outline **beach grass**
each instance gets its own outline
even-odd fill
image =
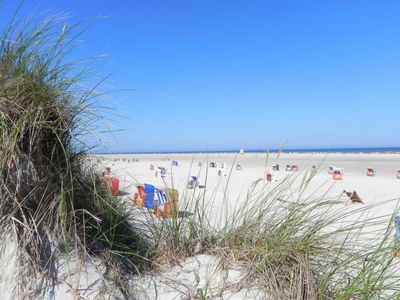
[[[215,209],[211,204],[215,201],[204,202],[204,190],[195,197],[191,194],[181,201],[184,209],[193,212],[193,216],[185,219],[167,220],[159,220],[151,225],[157,242],[153,260],[165,264],[174,264],[186,257],[190,257],[199,254],[211,254],[220,258],[221,268],[238,265],[246,269],[239,288],[256,288],[263,292],[264,296],[273,299],[395,299],[400,296],[399,279],[396,269],[399,265],[394,256],[395,249],[393,241],[393,214],[373,218],[373,212],[381,205],[389,204],[397,208],[398,198],[374,205],[349,204],[335,198],[328,198],[325,192],[316,197],[316,191],[309,191],[309,185],[316,173],[316,169],[300,178],[294,173],[273,187],[263,179],[255,182],[248,192],[247,198],[228,213],[220,210],[218,219],[223,218],[223,222],[213,222],[210,216],[216,216]],[[294,185],[296,179],[301,182],[300,186]],[[200,298],[205,291],[201,290]]]
[[[58,281],[54,272],[55,262],[63,253],[74,251],[85,261],[86,257],[98,257],[110,268],[114,268],[119,275],[129,271],[138,272],[141,264],[146,262],[148,245],[131,226],[125,209],[101,187],[101,179],[94,169],[88,164],[86,156],[91,148],[86,144],[88,136],[101,117],[91,111],[97,92],[97,84],[89,85],[85,80],[92,82],[93,78],[86,78],[90,75],[88,65],[82,65],[78,62],[68,62],[68,56],[79,34],[79,24],[70,25],[63,15],[47,17],[38,22],[27,19],[20,21],[14,20],[2,31],[0,41],[0,241],[4,247],[12,240],[16,245],[16,269],[18,273],[15,290],[15,298],[33,298],[39,296],[48,286]]]

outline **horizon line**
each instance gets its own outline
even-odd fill
[[[301,148],[303,147],[295,148],[280,148],[262,149],[252,148],[248,149],[244,149],[244,152],[251,153],[281,152],[358,152],[365,153],[378,152],[382,153],[387,152],[396,152],[400,153],[400,146],[394,146],[384,147],[375,146],[373,147],[317,147]],[[134,151],[95,151],[94,154],[170,154],[175,153],[179,154],[192,153],[234,153],[239,152],[241,148],[236,149],[228,149],[198,150],[156,150]],[[373,151],[375,150],[381,150],[379,151]]]

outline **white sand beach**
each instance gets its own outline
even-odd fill
[[[343,191],[356,191],[365,204],[373,204],[392,199],[400,198],[400,180],[396,178],[396,173],[400,168],[400,154],[370,154],[362,153],[358,154],[330,153],[272,153],[268,155],[260,153],[245,153],[244,155],[228,153],[217,153],[215,154],[150,154],[98,155],[104,159],[101,166],[109,166],[114,176],[121,180],[122,188],[133,195],[137,183],[147,183],[162,187],[174,187],[182,194],[189,193],[185,186],[190,176],[199,176],[200,185],[205,185],[209,198],[216,210],[228,205],[233,206],[244,199],[253,182],[266,177],[264,172],[269,171],[273,173],[275,181],[268,183],[272,186],[276,186],[288,176],[292,176],[294,181],[292,186],[294,193],[304,176],[311,173],[315,165],[316,172],[307,189],[310,193],[315,193],[314,198],[326,193],[327,198],[338,198]],[[328,174],[328,166],[334,166],[343,170],[342,180],[333,180],[332,175]],[[150,171],[150,164],[156,167],[164,167],[168,170],[165,178],[155,177],[155,171]],[[224,176],[218,176],[219,168],[208,168],[210,162],[225,164]],[[378,213],[393,213],[394,207],[388,206],[380,206]],[[288,172],[284,169],[286,165],[298,165],[298,172]],[[372,168],[376,171],[373,177],[366,176],[367,168]],[[272,171],[272,165],[280,164],[280,171]],[[178,162],[179,166],[172,166],[173,159]],[[236,170],[237,163],[241,165],[241,170]],[[200,161],[203,166],[198,166]]]

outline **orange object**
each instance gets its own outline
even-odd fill
[[[137,188],[137,192],[134,193],[133,205],[143,207],[144,205],[144,201],[146,194],[144,188],[144,186],[140,185],[138,185]]]
[[[146,195],[144,188],[145,187],[141,185],[137,187],[139,196],[140,198],[144,199]]]
[[[400,250],[397,250],[395,254],[395,257],[400,257]]]
[[[153,214],[156,216],[160,216],[160,211],[158,207],[158,201],[156,198],[154,201],[154,205]]]
[[[333,173],[333,180],[342,180],[342,175],[341,171],[337,170],[334,170]]]
[[[139,193],[135,192],[134,194],[134,198],[133,205],[138,206],[144,207],[143,206],[144,203],[143,200],[139,195]]]
[[[170,209],[169,204],[167,201],[165,204],[164,202],[163,211],[163,216],[168,218],[170,215]]]

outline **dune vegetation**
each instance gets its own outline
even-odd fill
[[[86,256],[97,256],[111,268],[136,272],[146,261],[147,244],[129,224],[125,210],[102,189],[99,178],[85,158],[89,150],[84,138],[92,130],[91,126],[98,120],[91,109],[96,92],[94,88],[84,85],[88,70],[77,62],[64,62],[78,34],[76,26],[65,25],[63,16],[56,16],[37,23],[25,20],[12,22],[2,31],[0,49],[0,220],[1,243],[7,243],[11,238],[16,244],[18,277],[15,293],[29,297],[37,293],[37,287],[45,282],[49,284],[57,281],[52,272],[54,261],[63,253],[74,251],[84,261]]]

